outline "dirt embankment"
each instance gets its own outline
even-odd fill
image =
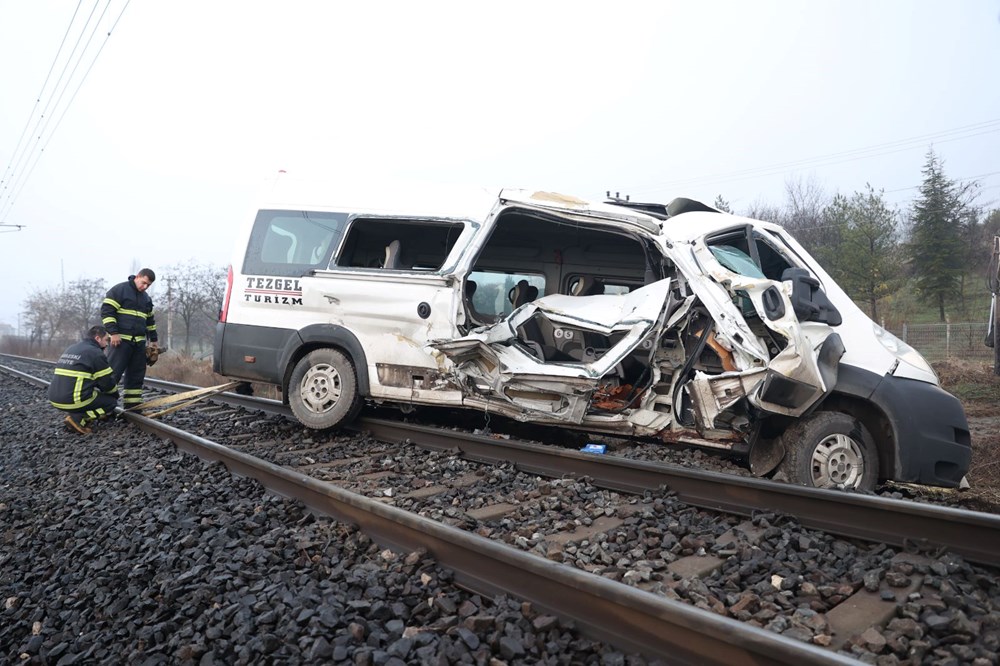
[[[964,405],[971,429],[973,452],[972,464],[968,477],[971,488],[963,493],[963,503],[972,509],[1000,514],[1000,377],[994,375],[992,365],[987,363],[956,360],[948,360],[933,364],[943,387],[958,397]]]

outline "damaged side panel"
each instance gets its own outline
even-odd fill
[[[543,416],[547,419],[580,424],[583,420],[595,391],[616,379],[607,379],[627,356],[656,339],[672,281],[667,278],[624,295],[578,297],[551,295],[524,305],[496,324],[479,329],[467,336],[453,340],[433,341],[428,345],[453,361],[459,383],[469,398],[498,400],[511,406],[515,415]],[[591,335],[608,346],[589,354],[576,338]]]
[[[703,241],[660,248],[675,266],[676,275],[621,295],[569,296],[554,294],[523,305],[495,324],[477,329],[461,339],[430,341],[429,348],[448,358],[465,402],[523,420],[580,425],[590,429],[674,438],[696,434],[710,439],[732,441],[749,432],[753,408],[762,413],[799,417],[831,392],[842,347],[828,324],[798,322],[793,307],[788,283],[742,275],[721,265]]]

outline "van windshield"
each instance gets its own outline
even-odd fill
[[[727,245],[716,245],[710,247],[711,251],[720,264],[732,271],[741,275],[758,279],[765,278],[764,274],[754,262],[751,257],[741,250],[737,248]]]

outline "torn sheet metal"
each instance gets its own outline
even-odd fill
[[[703,431],[717,428],[714,421],[718,415],[755,391],[764,379],[767,372],[764,368],[743,373],[729,372],[714,376],[698,371],[687,387],[692,400],[699,429]]]
[[[577,297],[552,295],[524,305],[496,324],[479,329],[462,338],[430,342],[429,346],[452,359],[459,382],[470,395],[485,395],[512,403],[529,412],[541,412],[551,418],[579,423],[590,406],[591,397],[602,379],[648,338],[656,336],[669,295],[671,280],[662,280],[625,295]],[[545,363],[531,353],[531,340],[517,336],[523,324],[540,314],[552,321],[564,323],[605,335],[615,333],[623,333],[615,344],[592,362]]]

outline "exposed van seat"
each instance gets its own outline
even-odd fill
[[[385,253],[385,258],[383,264],[383,268],[390,269],[396,269],[400,267],[400,240],[393,240],[386,246]]]
[[[508,298],[512,305],[513,309],[518,309],[517,308],[533,299],[529,298],[529,289],[531,288],[527,280],[522,279],[509,291]],[[534,288],[536,297],[537,297],[537,288]]]

